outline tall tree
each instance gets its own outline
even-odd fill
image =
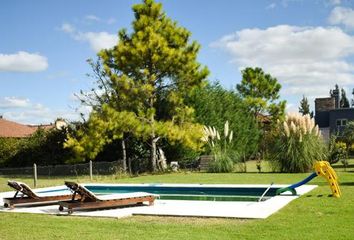
[[[301,101],[300,102],[299,112],[303,115],[307,115],[306,114],[310,115],[311,118],[313,118],[313,111],[310,111],[310,108],[307,97],[306,98],[303,94],[303,97]]]
[[[339,88],[338,84],[335,84],[335,88],[330,90],[330,93],[331,97],[336,97],[334,96],[339,95]]]
[[[242,70],[242,81],[236,87],[240,95],[248,106],[250,111],[257,117],[261,114],[266,114],[270,116],[274,122],[284,116],[286,101],[278,101],[280,97],[279,92],[282,86],[278,83],[277,79],[266,73],[260,68],[251,68],[249,67]]]
[[[348,108],[350,107],[348,98],[347,98],[345,90],[342,87],[341,92],[340,107],[341,108]]]
[[[353,99],[351,101],[351,106],[354,107],[354,87],[352,91]]]
[[[80,94],[76,94],[76,97],[80,100],[82,105],[85,106],[91,107],[96,114],[102,112],[102,108],[103,104],[109,104],[113,107],[121,110],[123,109],[127,109],[126,105],[121,101],[117,103],[114,99],[119,99],[119,93],[113,90],[111,86],[109,77],[105,73],[102,68],[101,58],[98,58],[98,61],[93,61],[92,59],[86,60],[91,67],[92,73],[86,75],[94,80],[97,88],[93,88],[89,91],[85,91],[81,90]],[[122,151],[122,169],[125,173],[128,169],[131,174],[131,158],[127,159],[126,146],[126,139],[123,134],[121,139],[120,139]],[[112,132],[108,133],[107,131],[106,135],[114,136]],[[82,125],[81,128],[87,128],[89,125]],[[95,138],[91,137],[91,141],[95,141]],[[90,130],[86,129],[87,133]],[[100,147],[99,150],[103,150]],[[88,156],[84,156],[85,159]],[[84,129],[81,129],[82,132]]]
[[[189,101],[195,110],[196,120],[200,123],[207,126],[212,126],[218,129],[223,129],[226,121],[230,122],[229,129],[234,132],[234,139],[231,146],[236,153],[235,158],[242,156],[247,156],[254,155],[258,150],[258,141],[260,137],[260,132],[255,120],[248,110],[244,103],[235,91],[224,89],[218,82],[213,84],[209,84],[205,87],[196,89],[190,98]]]
[[[109,80],[108,86],[115,94],[110,95],[110,101],[103,104],[99,111],[94,111],[90,117],[93,136],[101,135],[108,129],[114,134],[113,138],[120,138],[125,134],[131,134],[150,143],[150,162],[152,171],[157,171],[157,143],[160,138],[165,138],[172,142],[180,142],[190,147],[197,147],[202,133],[200,125],[193,123],[193,109],[185,104],[184,99],[194,87],[201,86],[209,73],[208,69],[197,62],[197,54],[200,48],[199,43],[190,41],[191,33],[166,16],[162,9],[162,5],[151,0],[144,0],[144,2],[133,6],[135,19],[132,24],[133,33],[129,34],[123,28],[119,33],[119,40],[116,46],[111,49],[101,51],[99,55],[103,68],[103,74],[107,76]],[[98,140],[98,144],[90,144],[89,138],[86,145],[93,147],[96,153],[110,138]],[[88,138],[83,135],[78,139],[71,139],[68,145],[75,146],[82,150],[80,139]]]

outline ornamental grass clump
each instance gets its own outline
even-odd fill
[[[278,130],[275,135],[274,143],[270,148],[270,160],[274,170],[284,172],[307,172],[311,170],[313,163],[317,160],[322,160],[326,158],[326,149],[321,136],[318,126],[309,115],[303,115],[296,113],[288,114],[284,122],[278,122]]]
[[[218,132],[215,127],[204,126],[204,135],[202,140],[208,144],[210,150],[212,155],[213,155],[214,159],[209,165],[208,172],[232,172],[234,169],[233,155],[233,151],[231,145],[233,138],[233,131],[229,131],[229,123],[227,120],[224,126],[224,131],[223,135]]]

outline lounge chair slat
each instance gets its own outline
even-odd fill
[[[14,208],[16,205],[21,204],[29,205],[42,203],[40,204],[51,204],[54,202],[71,200],[73,195],[69,194],[61,195],[42,196],[35,193],[27,184],[20,182],[14,181],[10,181],[9,179],[8,184],[9,186],[16,190],[16,193],[14,197],[10,198],[4,198],[3,200],[5,208],[6,207]],[[23,193],[19,196],[18,192]]]
[[[155,198],[158,196],[153,194],[143,192],[127,193],[120,194],[100,195],[96,195],[90,191],[84,186],[76,183],[70,182],[65,182],[66,185],[71,189],[75,190],[75,193],[80,196],[80,199],[72,201],[65,201],[59,202],[59,210],[62,211],[67,208],[69,213],[71,213],[75,210],[97,209],[118,207],[121,206],[127,206],[141,204],[147,201],[149,205],[153,205]]]

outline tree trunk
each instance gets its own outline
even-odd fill
[[[151,170],[152,172],[156,172],[157,170],[157,166],[156,161],[157,163],[157,157],[156,152],[157,150],[156,143],[158,139],[155,138],[155,134],[153,133],[151,137],[151,141],[150,158]]]
[[[122,165],[124,173],[128,172],[127,171],[127,162],[126,147],[124,137],[121,142],[122,146],[123,162],[123,167]]]
[[[156,155],[157,148],[156,144],[158,140],[158,138],[156,138],[155,127],[155,114],[153,110],[150,114],[150,119],[149,123],[151,127],[151,133],[150,137],[151,137],[150,160],[150,167],[152,172],[156,172],[157,170],[157,153]],[[154,109],[154,104],[155,100],[153,96],[149,98],[149,104],[150,110],[153,109]]]
[[[128,158],[128,170],[130,177],[132,174],[131,162],[131,158]]]

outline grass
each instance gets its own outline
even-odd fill
[[[330,189],[325,180],[319,177],[314,179],[311,183],[319,185],[319,187],[289,204],[277,213],[264,220],[250,220],[228,219],[202,218],[157,217],[136,216],[124,219],[104,219],[63,216],[54,216],[19,213],[0,213],[0,239],[76,239],[80,238],[85,239],[181,239],[279,239],[354,239],[353,225],[354,207],[354,169],[352,164],[345,173],[342,168],[335,168],[340,179],[343,196],[339,199],[328,197]],[[225,183],[293,183],[303,179],[310,174],[238,173],[223,174],[193,173],[186,172],[180,173],[141,176],[132,178],[123,178],[112,176],[97,176],[93,182],[140,183]],[[39,179],[39,186],[51,186],[63,183],[63,178]],[[0,191],[9,190],[5,185],[7,178],[0,178]],[[87,177],[71,178],[83,182],[89,182]],[[24,178],[19,180],[29,182],[32,180]]]

